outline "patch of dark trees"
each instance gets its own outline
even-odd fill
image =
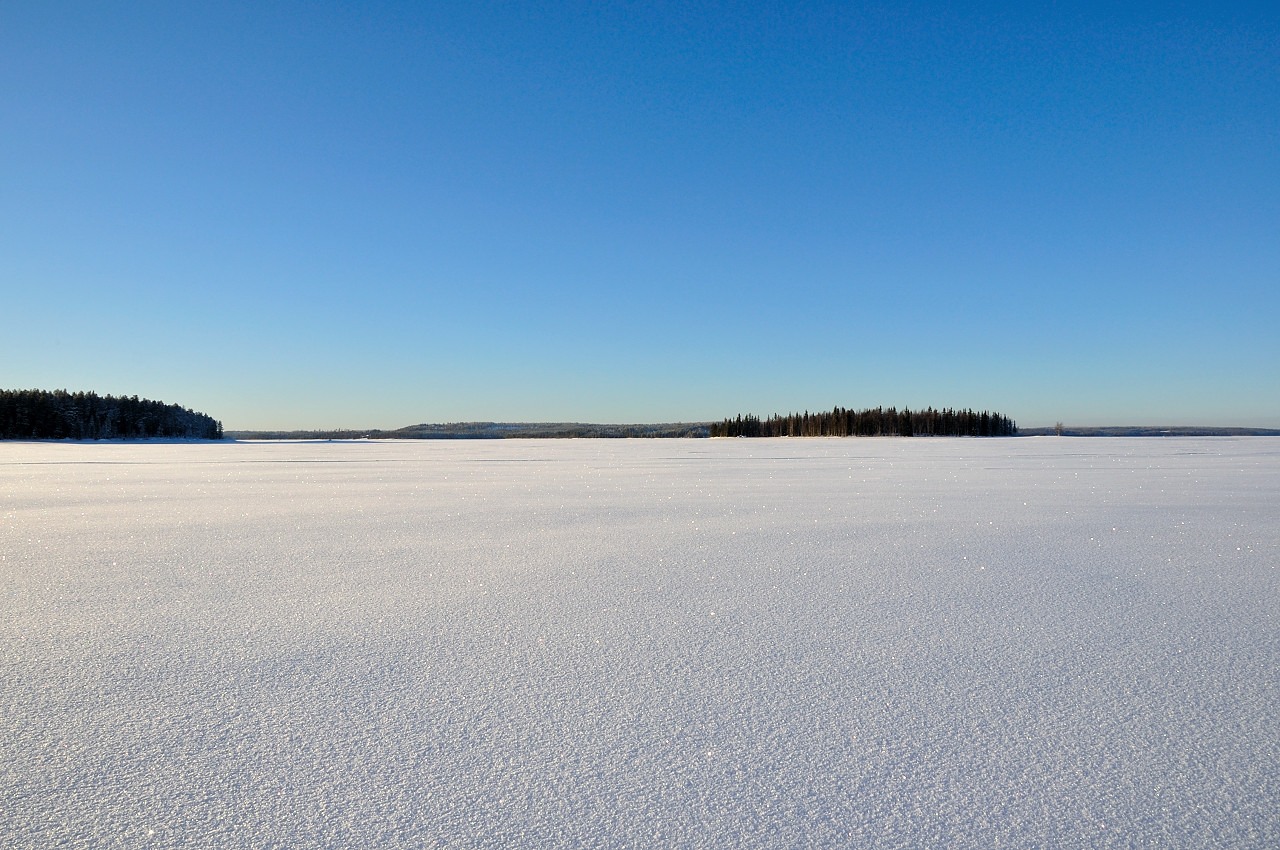
[[[0,390],[0,439],[72,439],[79,440],[160,438],[218,440],[224,437],[221,423],[209,416],[177,405],[136,397],[100,396],[92,392],[43,391],[45,390]]]
[[[892,436],[968,436],[979,437],[1014,436],[1019,432],[1013,420],[999,412],[927,408],[923,410],[897,409],[893,407],[858,410],[837,407],[828,412],[774,415],[765,421],[751,415],[741,415],[711,426],[711,437]]]

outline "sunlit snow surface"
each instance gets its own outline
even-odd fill
[[[1074,439],[1053,437],[980,440],[883,439],[419,442],[165,445],[0,443],[0,843],[7,847],[1152,847],[1280,847],[1280,439]]]

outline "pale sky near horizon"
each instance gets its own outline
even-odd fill
[[[995,409],[1023,424],[1280,424],[1280,5],[1255,3],[473,3],[7,3],[0,13],[0,387],[84,390],[155,398],[210,413],[229,429],[379,427],[467,420],[636,422],[691,421],[837,406],[954,406]]]

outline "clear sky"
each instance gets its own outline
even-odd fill
[[[967,406],[1000,410],[1020,423],[1280,425],[1280,6],[1274,3],[777,3],[225,2],[210,3],[9,2],[0,8],[0,386],[137,394],[210,412],[229,429],[379,427],[462,420],[659,422],[849,406]]]

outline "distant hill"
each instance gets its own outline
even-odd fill
[[[1060,427],[1019,428],[1018,436],[1042,436],[1059,434],[1063,436],[1116,437],[1209,436],[1280,436],[1280,429],[1237,427],[1161,426],[1130,426],[1076,427],[1065,426]]]
[[[224,438],[221,423],[209,416],[177,405],[136,397],[100,396],[92,392],[29,390],[0,390],[0,439],[69,439],[78,440],[163,438],[216,440]]]
[[[465,423],[421,424],[398,429],[283,431],[228,431],[226,436],[241,440],[338,439],[432,439],[441,440],[529,438],[637,438],[708,437],[711,423],[616,424],[570,423],[518,423],[469,422]]]
[[[710,432],[710,423],[614,424],[571,423],[486,423],[424,424],[406,427],[390,433],[401,438],[430,439],[558,438],[640,438],[707,437]]]

